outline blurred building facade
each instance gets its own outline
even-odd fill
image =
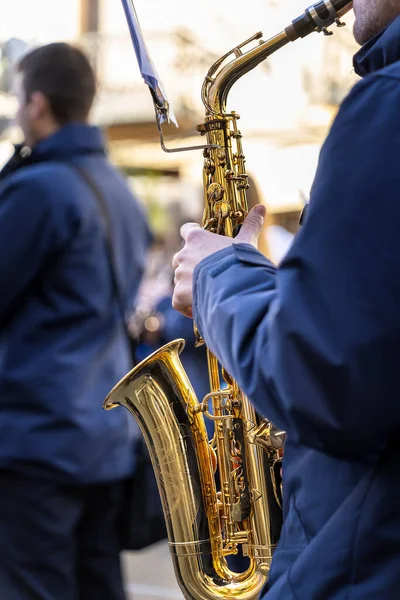
[[[161,235],[176,232],[178,224],[185,219],[199,218],[202,209],[201,152],[166,154],[160,148],[150,95],[140,76],[128,32],[120,0],[69,0],[65,2],[50,0],[0,0],[0,42],[3,70],[0,82],[0,164],[5,161],[11,150],[11,141],[17,136],[11,120],[15,109],[15,102],[7,85],[9,74],[5,73],[7,43],[13,38],[24,41],[30,46],[62,40],[78,43],[89,53],[97,74],[100,91],[93,118],[104,128],[113,160],[125,171],[135,189],[148,207],[154,230]],[[311,186],[321,146],[340,101],[357,79],[352,71],[351,57],[356,49],[350,27],[336,30],[332,38],[316,35],[280,51],[239,81],[230,93],[229,108],[241,114],[241,128],[248,170],[257,183],[272,222],[293,229]],[[137,0],[135,4],[149,50],[179,121],[179,129],[168,129],[169,146],[191,145],[199,142],[194,126],[203,120],[204,111],[200,99],[200,89],[207,70],[218,57],[263,27],[265,39],[281,30],[304,9],[304,0],[282,3],[277,0],[252,0],[246,4],[241,0],[202,0],[201,4],[178,0],[167,3],[160,0]]]

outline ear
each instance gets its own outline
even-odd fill
[[[29,101],[27,105],[31,119],[37,120],[41,119],[50,113],[51,111],[49,102],[42,92],[38,91],[32,93]]]

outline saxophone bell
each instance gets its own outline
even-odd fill
[[[237,484],[241,492],[233,499],[226,481],[226,488],[218,492],[215,483],[215,463],[210,446],[203,416],[194,391],[178,357],[185,345],[184,340],[175,340],[155,352],[124,377],[108,395],[103,404],[106,411],[123,405],[135,417],[146,442],[154,469],[164,512],[171,556],[177,580],[184,596],[189,600],[233,599],[256,600],[264,584],[271,558],[273,545],[278,541],[280,526],[280,513],[277,511],[277,521],[270,519],[264,473],[257,473],[253,489],[246,492],[241,474],[245,468],[241,463],[242,454],[237,446],[238,441],[243,439],[242,420],[234,417],[220,423],[220,435],[236,464],[230,467],[239,476]],[[245,573],[237,574],[229,570],[225,556],[237,553],[238,543],[247,543],[246,551],[251,556],[250,565]],[[249,510],[252,495],[257,507],[258,519],[265,525],[249,536],[244,526],[250,527]],[[264,452],[254,445],[248,453],[248,464],[252,469],[259,468]],[[225,524],[222,512],[228,499],[232,500],[229,511],[230,522]],[[255,419],[249,407],[249,418]],[[224,466],[219,456],[219,466]],[[230,434],[237,431],[236,437]]]

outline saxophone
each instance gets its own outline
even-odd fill
[[[167,344],[142,362],[119,382],[105,399],[103,407],[108,410],[120,405],[128,409],[137,421],[148,447],[162,502],[172,559],[177,580],[185,598],[189,600],[256,600],[267,580],[273,551],[279,539],[282,520],[280,466],[284,443],[284,432],[279,431],[266,419],[261,418],[231,376],[218,363],[217,359],[208,351],[210,393],[199,402],[179,358],[185,342],[179,339]],[[282,47],[315,31],[330,35],[329,27],[333,24],[343,26],[340,17],[352,8],[352,2],[344,0],[324,0],[309,8],[282,32],[264,43],[259,32],[223,56],[208,71],[202,89],[202,98],[206,111],[205,121],[196,130],[208,140],[203,148],[204,160],[203,174],[205,206],[202,226],[218,235],[236,236],[247,214],[246,190],[249,186],[241,140],[242,136],[237,125],[239,115],[226,109],[228,93],[237,80]],[[244,573],[235,573],[229,569],[227,557],[238,552],[239,546],[249,559],[249,566]],[[209,442],[204,418],[212,419],[214,426],[214,438]],[[159,129],[165,105],[154,98]],[[260,43],[243,54],[242,49],[256,39]]]

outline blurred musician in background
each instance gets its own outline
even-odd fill
[[[145,215],[123,179],[107,160],[101,131],[87,123],[96,92],[95,74],[83,52],[66,44],[53,44],[30,51],[19,63],[16,86],[19,104],[18,120],[25,136],[25,145],[19,147],[0,175],[0,327],[0,597],[5,600],[95,600],[121,600],[125,598],[119,560],[120,541],[116,532],[125,481],[134,470],[134,427],[124,410],[108,415],[100,407],[105,394],[132,367],[124,314],[132,305],[142,276],[150,235]]]

